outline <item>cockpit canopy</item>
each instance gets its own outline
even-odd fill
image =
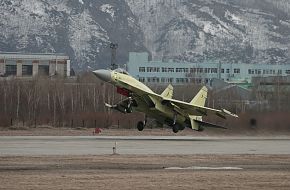
[[[113,71],[123,74],[128,75],[130,74],[125,70],[121,68],[118,68]]]

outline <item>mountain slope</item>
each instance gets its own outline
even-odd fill
[[[158,59],[165,57],[175,58],[181,60],[194,61],[198,59],[211,58],[219,58],[224,61],[233,62],[253,62],[260,63],[264,62],[268,63],[285,62],[289,62],[290,26],[290,17],[289,13],[290,7],[290,2],[286,0],[277,1],[265,0],[245,1],[233,0],[178,0],[174,1],[154,0],[145,1],[139,0],[126,0],[136,17],[139,18],[139,22],[145,37],[145,46],[152,52],[152,56]]]
[[[110,42],[117,42],[119,46],[117,55],[119,64],[125,64],[128,58],[128,51],[147,51],[151,53],[153,59],[174,59],[178,61],[199,61],[207,59],[218,59],[224,62],[264,63],[290,63],[290,2],[286,0],[242,0],[139,0],[52,0],[48,1],[42,0],[0,0],[0,51],[45,52],[56,52],[68,54],[71,58],[73,65],[76,69],[85,69],[89,66],[94,68],[107,67],[110,63],[110,51],[109,46]]]
[[[110,51],[109,46],[110,42],[118,42],[120,47],[118,53],[118,57],[121,63],[125,63],[128,58],[128,51],[137,51],[146,49],[142,45],[142,38],[141,33],[129,8],[126,3],[122,3],[111,0],[86,1],[70,0],[52,0],[48,1],[40,0],[0,0],[0,16],[1,14],[0,24],[3,29],[0,33],[0,51],[42,52],[52,53],[51,52],[65,53],[70,56],[75,67],[84,69],[88,66],[95,67],[107,67],[110,61]]]

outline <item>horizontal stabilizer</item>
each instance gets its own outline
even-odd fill
[[[238,118],[238,115],[235,114],[230,112],[231,111],[225,110],[227,109],[222,109],[223,112],[228,115]]]
[[[227,116],[230,116],[238,118],[238,115],[235,114],[230,112],[231,111],[225,110],[227,109],[222,109],[220,112],[216,112],[216,115],[221,118],[226,119]]]
[[[205,128],[207,127],[212,128],[227,129],[226,127],[221,126],[211,123],[203,121],[202,122],[202,118],[201,116],[197,116],[189,115],[190,120],[191,124],[191,128],[194,130],[198,131],[202,131],[204,127]]]
[[[200,124],[204,127],[215,128],[224,129],[228,129],[226,127],[217,125],[215,124],[203,121],[195,121]]]

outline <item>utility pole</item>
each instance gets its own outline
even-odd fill
[[[118,67],[118,65],[116,63],[116,53],[118,46],[118,44],[116,43],[112,43],[110,44],[111,52],[111,70],[117,69]]]

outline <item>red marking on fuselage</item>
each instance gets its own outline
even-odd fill
[[[124,96],[129,97],[130,95],[130,91],[124,88],[117,87],[117,93],[118,93]]]

